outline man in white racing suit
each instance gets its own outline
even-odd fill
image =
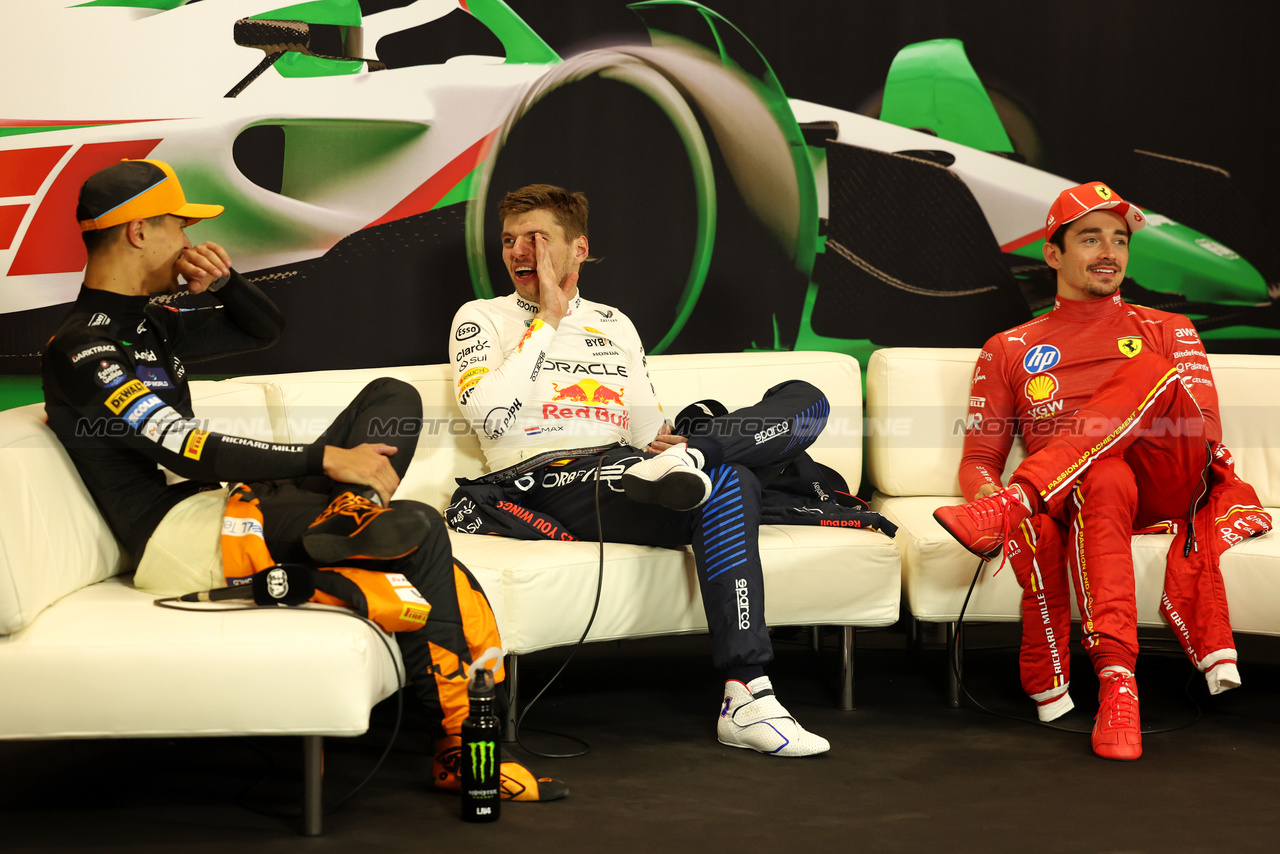
[[[634,325],[619,309],[589,301],[577,290],[581,265],[588,258],[587,199],[552,185],[534,184],[511,193],[500,203],[502,256],[516,293],[467,303],[456,313],[450,343],[458,404],[477,431],[490,471],[482,486],[463,485],[445,517],[455,529],[499,533],[488,522],[502,507],[516,514],[540,513],[563,527],[563,539],[597,539],[596,480],[599,476],[599,524],[609,541],[666,546],[693,544],[716,665],[726,673],[716,735],[722,743],[779,756],[806,756],[828,751],[828,741],[806,731],[780,703],[763,668],[774,657],[764,619],[763,584],[758,545],[761,484],[809,448],[824,426],[829,406],[824,395],[809,383],[791,380],[769,389],[761,403],[716,419],[711,435],[686,438],[672,434],[648,375],[643,346]]]

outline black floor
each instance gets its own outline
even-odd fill
[[[507,804],[497,825],[473,826],[458,821],[458,800],[427,785],[430,744],[420,718],[409,709],[386,765],[344,808],[325,817],[325,836],[309,840],[297,833],[301,756],[300,739],[215,739],[0,743],[0,852],[56,851],[265,852],[306,850],[376,852],[517,850],[522,852],[739,851],[975,851],[1200,852],[1276,850],[1280,845],[1276,803],[1280,788],[1280,640],[1241,637],[1243,688],[1212,699],[1191,668],[1157,637],[1138,663],[1144,728],[1177,728],[1144,738],[1145,756],[1136,763],[1106,762],[1091,755],[1088,736],[1097,685],[1077,645],[1072,676],[1077,709],[1058,721],[1083,733],[1057,732],[993,716],[971,705],[952,710],[945,705],[945,654],[928,634],[919,650],[909,651],[903,627],[858,635],[858,710],[844,713],[834,708],[835,636],[815,655],[803,630],[778,632],[778,659],[769,670],[782,700],[809,728],[832,741],[830,754],[812,759],[777,759],[718,745],[712,731],[721,688],[709,664],[705,636],[585,646],[527,722],[588,740],[591,753],[577,759],[527,759],[537,773],[563,778],[573,789],[568,800],[546,804]],[[991,709],[1024,717],[1034,713],[1016,683],[1016,626],[969,627],[966,687]],[[368,772],[391,736],[396,708],[393,700],[380,705],[366,737],[327,740],[326,797],[336,800]],[[527,657],[522,664],[526,689],[540,686],[566,655],[561,649]],[[573,745],[526,732],[525,743],[547,752],[570,750]],[[530,756],[509,744],[507,758]]]

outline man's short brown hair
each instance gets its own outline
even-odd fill
[[[558,186],[547,184],[532,184],[508,193],[498,205],[498,214],[503,223],[510,216],[537,210],[549,210],[570,241],[580,236],[588,236],[588,199],[581,193],[571,193]]]

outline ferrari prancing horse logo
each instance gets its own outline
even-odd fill
[[[1100,184],[1095,187],[1096,193],[1105,201],[1110,201],[1113,192],[1105,185]]]
[[[1132,358],[1141,352],[1143,344],[1143,340],[1138,337],[1124,337],[1117,339],[1118,350],[1128,358]]]

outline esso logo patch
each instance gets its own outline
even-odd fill
[[[1028,350],[1024,357],[1023,366],[1028,373],[1034,374],[1049,370],[1057,365],[1061,357],[1060,352],[1055,346],[1044,344],[1037,344]]]

